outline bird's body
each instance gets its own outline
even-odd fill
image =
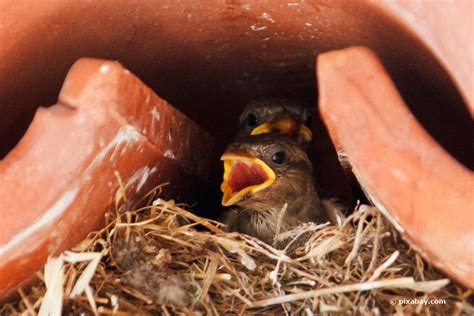
[[[298,200],[288,200],[288,202],[279,201],[273,205],[269,205],[268,203],[256,204],[249,207],[239,207],[228,210],[223,220],[227,225],[227,231],[237,231],[249,235],[254,236],[270,244],[277,233],[282,233],[291,229],[303,223],[310,222],[320,223],[327,222],[328,218],[324,214],[319,211],[321,207],[316,199],[306,200],[302,196]]]
[[[224,180],[221,188],[224,193],[222,202],[224,206],[233,206],[224,214],[224,221],[228,226],[228,230],[241,232],[257,237],[266,242],[271,242],[276,234],[286,231],[304,222],[315,222],[319,223],[328,221],[328,217],[322,208],[312,175],[312,168],[308,157],[298,143],[287,136],[279,134],[264,134],[244,137],[230,145],[223,157],[225,169]]]
[[[289,99],[264,98],[250,101],[245,107],[239,119],[239,126],[237,139],[250,135],[257,135],[266,133],[273,134],[284,134],[296,141],[306,153],[311,160],[315,159],[313,148],[315,147],[313,141],[312,133],[310,129],[311,119],[313,114],[308,105],[300,101]],[[315,180],[316,190],[323,194],[322,204],[324,209],[333,223],[338,223],[337,218],[344,218],[343,212],[345,211],[346,207],[344,202],[319,186]]]

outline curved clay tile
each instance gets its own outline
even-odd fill
[[[176,193],[189,197],[194,183],[191,179],[206,179],[208,175],[208,165],[212,143],[210,137],[193,122],[160,98],[120,64],[101,60],[82,59],[74,64],[64,83],[56,105],[38,110],[30,127],[20,142],[0,163],[0,250],[0,297],[4,297],[32,278],[35,271],[41,269],[47,258],[75,245],[103,222],[105,210],[115,202],[111,199],[118,188],[117,174],[121,178],[126,189],[128,201],[133,201],[160,183],[169,182],[175,199]]]
[[[464,285],[474,289],[474,228],[473,173],[449,155],[423,128],[414,117],[406,106],[378,58],[369,49],[357,47],[323,54],[318,57],[319,100],[321,113],[340,156],[348,160],[354,173],[369,198],[391,221],[397,229],[428,261]]]

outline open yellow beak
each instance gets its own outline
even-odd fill
[[[233,205],[251,195],[270,186],[275,181],[276,176],[273,170],[261,160],[257,158],[244,156],[239,154],[229,153],[225,153],[221,158],[224,163],[224,170],[223,181],[221,185],[221,191],[223,192],[222,205],[227,206]]]
[[[295,127],[295,122],[290,118],[285,117],[270,123],[264,123],[258,126],[251,131],[251,135],[255,135],[274,132],[278,132],[282,134],[291,135],[296,132]],[[297,131],[298,135],[302,137],[306,142],[310,142],[312,139],[312,133],[306,125],[302,124],[301,123]]]

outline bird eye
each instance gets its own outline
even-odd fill
[[[247,122],[249,126],[254,127],[258,125],[258,120],[256,116],[254,114],[250,113],[247,118]]]
[[[285,161],[286,157],[286,155],[283,151],[279,151],[279,152],[274,153],[272,157],[271,158],[273,162],[277,164],[281,164]]]

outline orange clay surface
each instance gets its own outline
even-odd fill
[[[30,127],[20,142],[0,163],[0,298],[4,297],[33,278],[34,272],[42,268],[48,256],[55,255],[75,245],[103,223],[105,211],[116,203],[113,199],[119,186],[117,178],[121,179],[125,189],[128,202],[133,202],[158,184],[168,182],[173,184],[165,187],[165,192],[173,192],[173,198],[184,198],[192,196],[192,189],[198,186],[191,179],[207,179],[212,143],[210,137],[193,122],[156,95],[138,79],[118,63],[91,59],[81,59],[72,66],[63,85],[57,104],[47,108],[39,108]]]
[[[385,214],[408,241],[431,263],[467,287],[474,288],[474,224],[473,173],[450,156],[421,126],[408,109],[379,60],[369,49],[357,47],[323,54],[318,57],[319,100],[321,113],[340,157],[346,157],[368,197]]]

